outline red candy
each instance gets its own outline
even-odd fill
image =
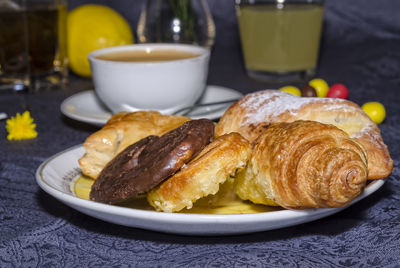
[[[331,86],[327,94],[327,97],[332,98],[336,98],[347,99],[349,92],[346,86],[340,83],[336,83]]]

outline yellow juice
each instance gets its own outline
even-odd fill
[[[280,6],[276,4],[259,4],[257,5],[240,5],[237,10],[242,49],[246,67],[249,70],[264,72],[291,72],[307,70],[315,67],[317,62],[323,17],[323,6],[316,4],[287,4]]]

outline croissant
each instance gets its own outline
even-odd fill
[[[366,153],[362,146],[352,139],[343,131],[334,126],[312,121],[297,121],[290,123],[273,123],[255,140],[253,150],[246,168],[237,178],[234,189],[237,195],[242,199],[262,204],[271,205],[276,204],[285,208],[299,209],[308,208],[340,207],[350,202],[362,192],[366,184],[368,174]]]
[[[310,98],[300,97],[277,90],[265,90],[249,94],[244,97],[231,106],[220,119],[215,129],[215,135],[217,136],[232,132],[238,132],[244,137],[250,141],[254,141],[269,124],[277,122],[292,122],[298,120],[310,120],[333,125],[343,130],[366,149],[368,157],[368,173],[369,179],[375,179],[384,178],[390,175],[393,169],[393,162],[391,158],[387,147],[384,143],[378,127],[362,110],[358,105],[348,100],[328,98]]]

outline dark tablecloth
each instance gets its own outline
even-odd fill
[[[80,213],[58,201],[40,189],[35,181],[35,171],[44,160],[56,153],[82,142],[98,128],[63,117],[59,108],[63,99],[75,93],[92,87],[91,82],[71,75],[71,81],[66,89],[42,92],[30,95],[0,94],[0,111],[12,115],[23,111],[29,105],[36,123],[39,135],[36,139],[10,142],[6,138],[5,121],[0,121],[0,267],[231,267],[400,267],[400,174],[399,170],[400,150],[400,17],[400,2],[394,0],[370,1],[327,0],[323,43],[317,76],[326,79],[329,83],[342,82],[350,88],[350,99],[360,105],[368,101],[378,101],[384,104],[387,110],[387,118],[380,128],[385,142],[389,147],[395,168],[392,174],[377,192],[341,212],[329,217],[293,227],[239,236],[209,237],[195,237],[166,234],[109,224]],[[209,84],[231,87],[246,93],[272,86],[252,81],[244,73],[234,16],[233,1],[209,1],[217,26],[218,35],[211,60]],[[113,6],[117,2],[123,7],[129,4],[116,1],[99,1]],[[128,16],[126,8],[120,8],[121,12]],[[71,1],[72,5],[77,5],[80,1]],[[130,18],[131,23],[136,23],[135,18]]]

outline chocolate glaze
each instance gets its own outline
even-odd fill
[[[110,204],[123,202],[137,196],[150,190],[179,170],[184,164],[188,162],[210,142],[214,134],[214,123],[207,119],[201,119],[188,121],[179,127],[159,137],[155,136],[149,136],[129,146],[110,161],[102,171],[92,187],[90,194],[90,199],[96,201]]]

